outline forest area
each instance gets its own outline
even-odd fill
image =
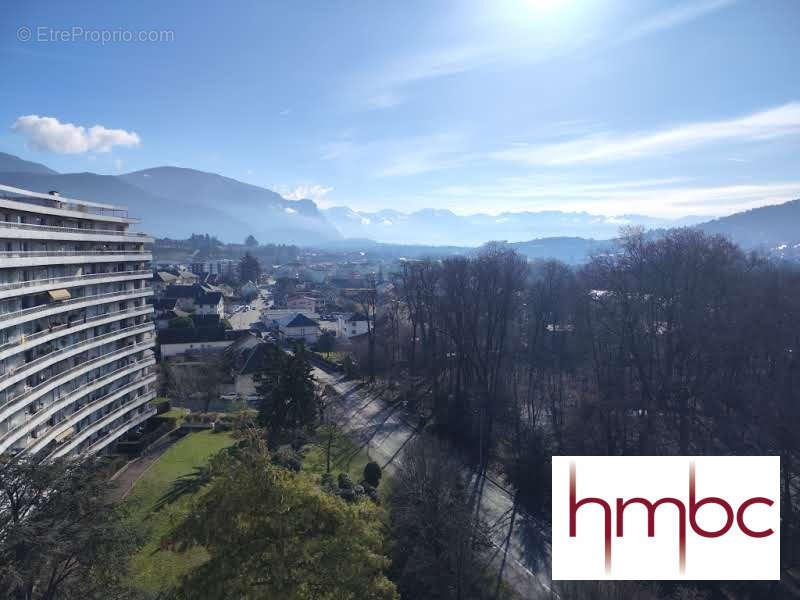
[[[782,530],[781,539],[782,583],[698,583],[691,593],[710,598],[734,592],[734,597],[793,597],[798,554],[798,394],[800,390],[800,269],[745,252],[724,238],[679,228],[653,240],[637,230],[626,231],[615,251],[595,256],[578,270],[553,261],[529,262],[503,244],[487,244],[477,256],[405,262],[394,278],[398,297],[374,311],[372,341],[362,359],[371,376],[415,382],[407,401],[436,435],[456,446],[477,471],[502,474],[515,490],[515,505],[545,524],[550,514],[550,460],[553,455],[779,455],[781,459]],[[572,586],[567,597],[663,597],[673,592],[655,586],[606,584]]]

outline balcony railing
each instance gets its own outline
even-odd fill
[[[37,412],[30,414],[26,420],[10,428],[4,435],[0,436],[0,452],[4,451],[22,436],[38,426],[53,414],[76,401],[75,394],[71,394],[39,409]],[[60,429],[67,425],[73,425],[93,412],[101,409],[109,399],[122,396],[155,381],[155,374],[124,385],[88,403],[69,415],[62,421],[53,425],[52,430]],[[45,434],[45,436],[49,436],[49,432]]]
[[[142,369],[155,365],[155,358],[149,357],[132,363],[105,374],[72,390],[60,398],[56,402],[66,399],[68,404],[84,393],[88,393],[89,388],[98,389],[112,382],[118,378],[124,373],[130,374]],[[38,451],[42,445],[46,445],[47,440],[43,439],[29,448],[34,452]],[[150,373],[144,373],[141,379],[134,383],[146,380],[155,375]],[[70,419],[75,415],[70,415]],[[115,393],[120,390],[115,390]]]
[[[142,288],[121,292],[111,292],[89,296],[84,296],[56,302],[39,305],[8,313],[0,314],[0,323],[9,320],[23,316],[40,312],[55,308],[68,307],[85,302],[89,302],[100,299],[107,299],[111,301],[117,297],[123,298],[132,296],[135,297],[149,295],[153,292],[151,288]]]
[[[152,253],[148,251],[128,250],[96,250],[74,251],[67,250],[65,251],[4,251],[0,252],[0,258],[27,258],[50,257],[80,256],[125,255],[135,255],[150,256]]]
[[[72,322],[50,327],[34,333],[22,336],[18,338],[0,346],[0,353],[12,347],[20,345],[24,343],[27,346],[31,342],[38,340],[45,336],[74,327],[76,323]],[[83,324],[90,323],[111,317],[129,315],[132,317],[147,314],[155,311],[150,304],[129,309],[108,312],[79,320],[77,324]]]
[[[56,349],[22,365],[14,369],[10,369],[5,373],[0,376],[0,384],[10,378],[24,374],[58,355],[64,355],[94,343],[125,334],[132,335],[138,333],[144,333],[155,330],[153,323],[144,323],[135,325],[120,329],[86,339],[76,343]],[[64,356],[65,360],[70,356]]]
[[[130,412],[124,414],[124,419],[114,430],[110,431],[104,436],[94,441],[94,443],[85,450],[86,455],[90,455],[95,453],[116,439],[120,437],[127,431],[151,417],[155,415],[157,411],[155,407],[146,408],[142,413],[134,414]],[[148,401],[154,398],[156,394],[152,394]],[[142,402],[139,406],[146,404]]]
[[[154,339],[136,344],[131,344],[115,349],[110,352],[104,354],[77,364],[70,368],[60,372],[34,386],[28,387],[13,397],[7,398],[5,403],[0,404],[0,409],[4,412],[9,409],[12,405],[19,403],[27,397],[32,395],[44,387],[59,382],[63,383],[69,381],[69,376],[83,369],[103,363],[114,356],[123,352],[134,353],[138,351],[145,350],[154,346]],[[0,421],[8,417],[0,415]],[[11,410],[19,410],[22,405]]]
[[[36,287],[47,285],[56,285],[82,281],[88,281],[111,277],[124,277],[140,275],[150,275],[153,273],[148,269],[137,269],[139,270],[116,271],[101,273],[67,276],[46,278],[33,280],[4,283],[0,285],[0,292],[9,290]]]
[[[42,231],[60,233],[72,233],[102,235],[110,235],[122,237],[139,238],[149,238],[148,234],[141,232],[131,232],[106,229],[76,228],[71,227],[55,226],[22,223],[18,223],[6,221],[0,221],[0,227],[34,231]]]
[[[8,186],[0,186],[0,199],[18,202],[56,209],[72,211],[89,214],[127,218],[128,214],[127,208],[102,205],[96,203],[76,201],[67,197],[55,196],[44,197],[40,194],[32,194],[26,190],[19,189]]]
[[[71,437],[64,441],[64,445],[53,452],[47,458],[55,458],[65,455],[76,447],[92,434],[120,418],[124,419],[118,426],[93,442],[89,447],[84,450],[85,454],[89,455],[93,454],[119,437],[134,426],[155,415],[157,411],[154,407],[148,408],[143,413],[133,414],[134,409],[144,405],[155,397],[154,393],[150,392],[138,398],[108,415],[89,428],[90,432],[84,431],[78,432]]]

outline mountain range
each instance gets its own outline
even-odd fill
[[[65,196],[129,206],[130,214],[142,219],[142,229],[159,237],[185,238],[194,233],[210,233],[227,242],[241,242],[250,233],[263,243],[295,243],[301,245],[317,245],[352,239],[368,240],[386,244],[412,244],[430,246],[477,246],[489,240],[511,241],[529,256],[578,255],[607,246],[602,242],[617,236],[621,225],[633,225],[652,230],[681,226],[696,226],[710,233],[724,234],[745,247],[796,247],[800,239],[800,200],[759,208],[716,219],[696,215],[672,220],[635,214],[611,217],[581,212],[553,211],[458,215],[448,210],[428,209],[407,213],[394,210],[358,211],[343,206],[321,209],[310,199],[290,200],[273,191],[216,174],[191,169],[164,166],[113,176],[87,172],[62,174],[42,164],[25,160],[10,154],[0,153],[0,184],[43,192],[56,190]]]
[[[533,212],[506,212],[496,215],[481,214],[458,215],[448,210],[426,209],[406,214],[395,210],[383,210],[376,212],[355,211],[347,207],[334,207],[322,210],[326,217],[345,238],[362,238],[378,240],[384,243],[475,246],[490,240],[505,240],[515,242],[533,239],[564,236],[610,239],[617,236],[622,225],[633,225],[653,229],[693,225],[709,220],[708,216],[694,216],[671,220],[632,214],[615,217],[610,217],[582,212],[545,211]]]

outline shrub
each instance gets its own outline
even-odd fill
[[[376,504],[380,504],[380,498],[376,488],[372,486],[367,483],[365,483],[364,487],[363,485],[365,495]]]
[[[353,485],[347,473],[340,473],[338,477],[338,487],[342,490],[353,490]]]
[[[365,465],[363,473],[364,481],[374,488],[378,487],[382,474],[380,466],[375,462],[370,462]]]
[[[327,472],[322,475],[321,482],[321,486],[324,491],[331,494],[335,494],[337,490],[334,482],[333,475]]]
[[[278,449],[273,455],[272,460],[273,463],[292,471],[297,472],[301,471],[302,462],[298,454],[291,449],[286,447]]]

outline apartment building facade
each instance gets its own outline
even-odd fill
[[[0,453],[26,453],[46,458],[109,451],[117,439],[156,413],[150,403],[156,392],[153,309],[146,301],[152,293],[151,251],[146,248],[153,238],[127,230],[139,221],[129,217],[124,207],[65,198],[54,192],[43,194],[0,185]]]

